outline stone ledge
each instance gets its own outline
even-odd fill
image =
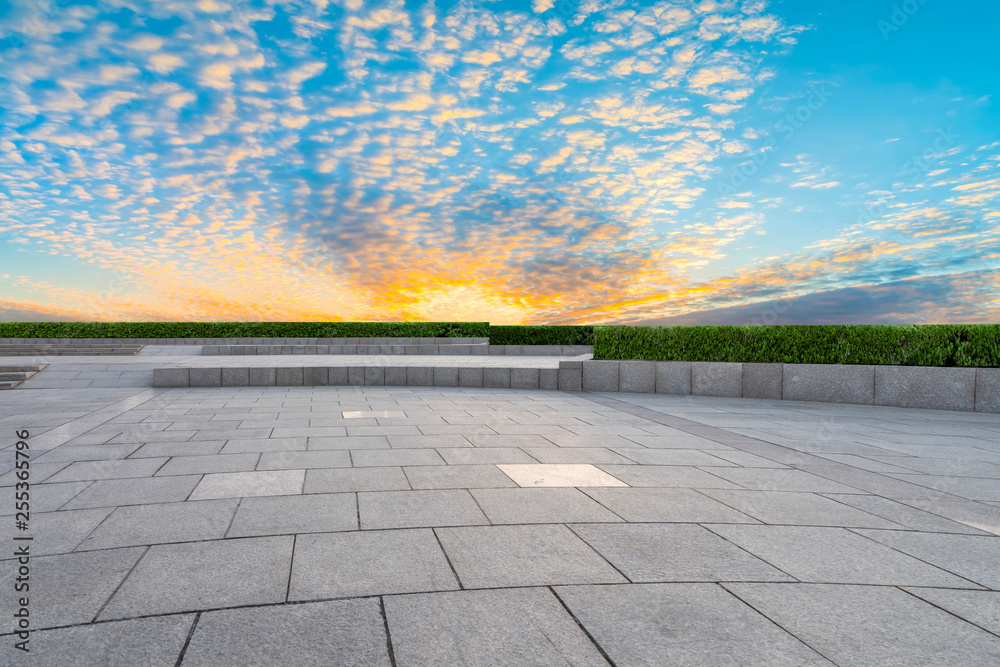
[[[623,360],[600,360],[592,361],[561,361],[558,369],[482,367],[382,366],[207,368],[194,367],[153,369],[153,387],[332,386],[427,386],[675,394],[823,402],[1000,413],[1000,369],[855,365],[757,364]]]

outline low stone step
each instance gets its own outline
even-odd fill
[[[32,375],[34,375],[34,372],[0,372],[0,382],[11,381],[23,381]]]
[[[47,367],[47,365],[0,365],[0,373],[30,371],[39,371]]]
[[[119,346],[113,347],[104,345],[100,346],[50,346],[0,345],[0,356],[43,356],[47,355],[54,356],[99,356],[106,355],[129,356],[137,354],[144,346]]]
[[[20,381],[0,381],[0,390],[4,390],[16,388],[15,387],[20,384]]]

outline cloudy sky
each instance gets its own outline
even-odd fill
[[[626,2],[615,0],[99,0],[0,0],[0,321],[472,320],[506,324],[771,324],[1000,322],[1000,78],[995,34],[1000,6],[971,0],[785,0]]]

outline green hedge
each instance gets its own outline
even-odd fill
[[[488,322],[138,322],[134,323],[72,322],[12,322],[0,324],[0,338],[233,338],[238,337],[261,338],[318,338],[322,337],[345,338],[382,337],[489,337],[489,326]]]
[[[594,358],[765,363],[865,364],[927,366],[1000,367],[1000,324],[978,325],[854,325],[764,326],[661,327],[597,326],[595,330]]]
[[[594,326],[489,326],[490,345],[594,345]]]

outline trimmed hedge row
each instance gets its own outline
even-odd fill
[[[138,322],[134,323],[76,322],[12,322],[0,324],[0,338],[233,338],[237,337],[260,338],[316,338],[407,337],[489,337],[489,323],[485,322]]]
[[[978,325],[850,325],[664,327],[595,326],[594,358],[761,363],[859,364],[927,366],[1000,367],[1000,324]]]
[[[490,345],[594,345],[594,326],[489,326]]]

